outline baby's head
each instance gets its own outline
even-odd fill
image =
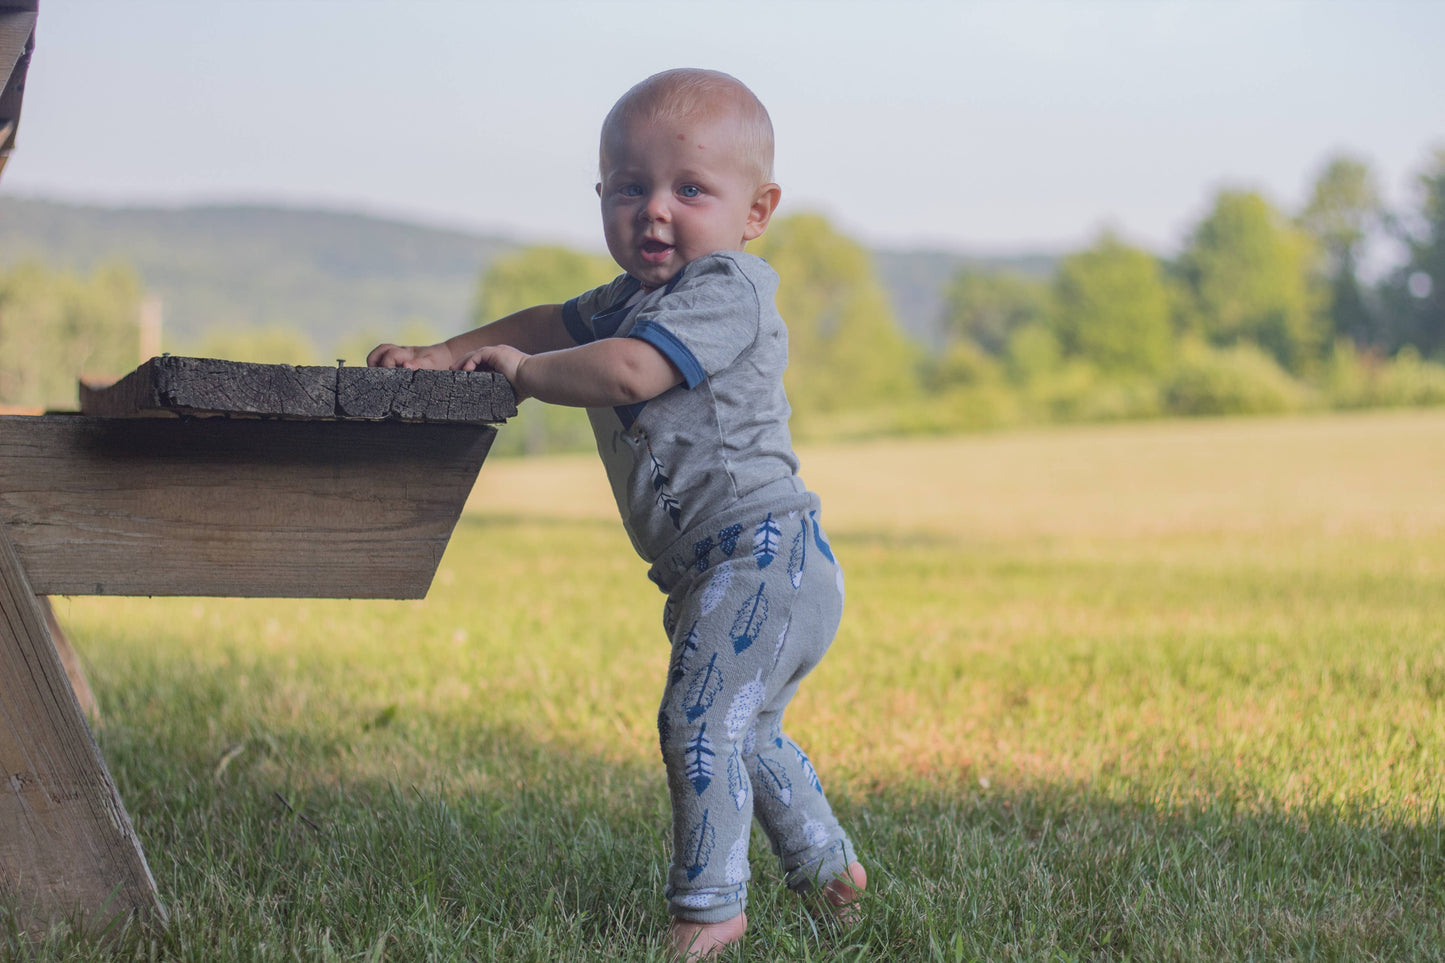
[[[764,233],[781,191],[772,181],[773,133],[767,111],[747,87],[726,73],[696,69],[676,69],[652,76],[633,87],[616,103],[603,122],[599,154],[601,178],[598,188],[609,250],[621,266],[649,288],[660,286],[695,258],[723,250],[741,251],[746,242]]]
[[[600,148],[600,169],[606,174],[610,154],[615,154],[632,122],[726,122],[731,129],[731,143],[726,146],[738,162],[746,165],[759,185],[773,180],[774,135],[770,117],[762,103],[742,82],[724,72],[694,68],[678,68],[656,74],[636,84],[619,99],[604,120]]]

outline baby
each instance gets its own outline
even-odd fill
[[[706,956],[743,938],[750,829],[754,817],[762,825],[794,891],[816,891],[841,919],[850,920],[867,879],[804,751],[783,732],[783,715],[801,680],[822,659],[838,627],[843,603],[843,576],[819,521],[820,501],[799,479],[782,379],[787,360],[787,330],[774,304],[778,275],[743,247],[764,233],[781,196],[772,178],[773,134],[768,112],[744,84],[719,72],[681,68],[652,76],[625,93],[606,117],[601,131],[599,193],[606,244],[624,275],[563,304],[535,306],[426,348],[379,345],[367,359],[371,366],[494,370],[504,375],[521,398],[586,408],[626,530],[667,598],[662,616],[672,651],[657,722],[673,813],[673,855],[667,886],[670,948],[683,960]]]

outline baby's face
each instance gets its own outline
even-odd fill
[[[685,266],[697,258],[719,251],[738,251],[765,230],[772,203],[759,204],[759,196],[775,185],[760,184],[756,173],[739,152],[735,122],[726,118],[671,122],[631,119],[622,130],[607,131],[606,164],[598,189],[608,250],[622,268],[649,289],[664,285]]]

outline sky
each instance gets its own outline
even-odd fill
[[[1412,179],[1445,142],[1445,3],[1438,0],[887,0],[738,0],[517,0],[42,0],[16,149],[0,180],[0,194],[123,205],[246,201],[356,211],[537,241],[602,249],[594,182],[600,120],[623,90],[657,70],[690,65],[725,70],[746,82],[769,108],[777,134],[776,178],[784,191],[781,212],[823,212],[840,229],[870,246],[997,254],[1076,249],[1107,228],[1160,253],[1176,252],[1221,189],[1255,189],[1288,212],[1299,209],[1324,163],[1343,152],[1368,162],[1392,203],[1406,202]]]

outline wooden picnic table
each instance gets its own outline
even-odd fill
[[[423,598],[500,423],[515,414],[515,397],[505,379],[490,373],[245,364],[205,359],[156,357],[103,390],[82,387],[79,413],[0,416],[0,879],[0,903],[13,908],[23,929],[39,934],[54,922],[77,919],[98,927],[119,917],[165,920],[164,910],[140,844],[65,672],[48,619],[48,595],[193,595],[262,597]]]

